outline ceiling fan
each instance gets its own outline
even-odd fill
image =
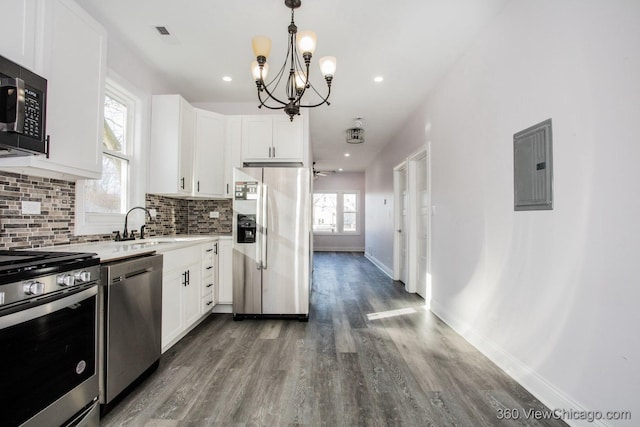
[[[315,167],[315,162],[313,162],[313,166],[312,171],[313,169],[313,175],[314,179],[317,179],[319,177],[325,177],[336,172],[335,170],[317,170]]]

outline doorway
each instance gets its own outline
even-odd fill
[[[403,282],[406,286],[409,281],[409,275],[408,248],[409,242],[407,237],[408,225],[408,220],[409,198],[407,183],[407,165],[404,161],[403,163],[394,168],[394,187],[395,199],[394,244],[394,275],[393,279]]]
[[[431,208],[428,147],[412,155],[394,169],[394,198],[396,202],[395,210],[394,267],[394,279],[402,281],[407,292],[416,293],[422,297],[428,304],[430,299],[430,214]]]

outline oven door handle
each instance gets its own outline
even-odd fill
[[[34,307],[3,316],[0,316],[0,329],[2,329],[22,323],[63,309],[71,306],[96,295],[98,290],[96,285],[92,287],[71,295],[65,296],[59,299]]]

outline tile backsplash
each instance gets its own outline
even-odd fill
[[[75,208],[75,182],[0,172],[0,249],[24,249],[66,244],[108,240],[112,239],[112,234],[102,235],[74,236]],[[145,201],[145,207],[157,209],[157,218],[147,221],[147,230],[149,235],[231,233],[232,224],[232,207],[231,200],[186,200],[148,194]],[[22,201],[40,202],[41,206],[41,213],[36,215],[22,215]],[[219,218],[209,218],[209,212],[219,212]]]
[[[215,200],[190,200],[178,199],[147,193],[145,203],[147,209],[155,208],[157,212],[156,218],[147,222],[147,229],[150,235],[191,234],[232,233],[232,201],[227,199]],[[209,218],[209,212],[219,212],[219,218]]]

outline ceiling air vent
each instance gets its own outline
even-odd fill
[[[161,35],[166,36],[170,35],[170,33],[166,27],[164,26],[156,26],[155,28],[158,32]]]
[[[362,118],[357,118],[354,123],[354,127],[347,129],[346,134],[346,139],[347,143],[354,144],[359,144],[364,142],[364,130],[362,127]]]

